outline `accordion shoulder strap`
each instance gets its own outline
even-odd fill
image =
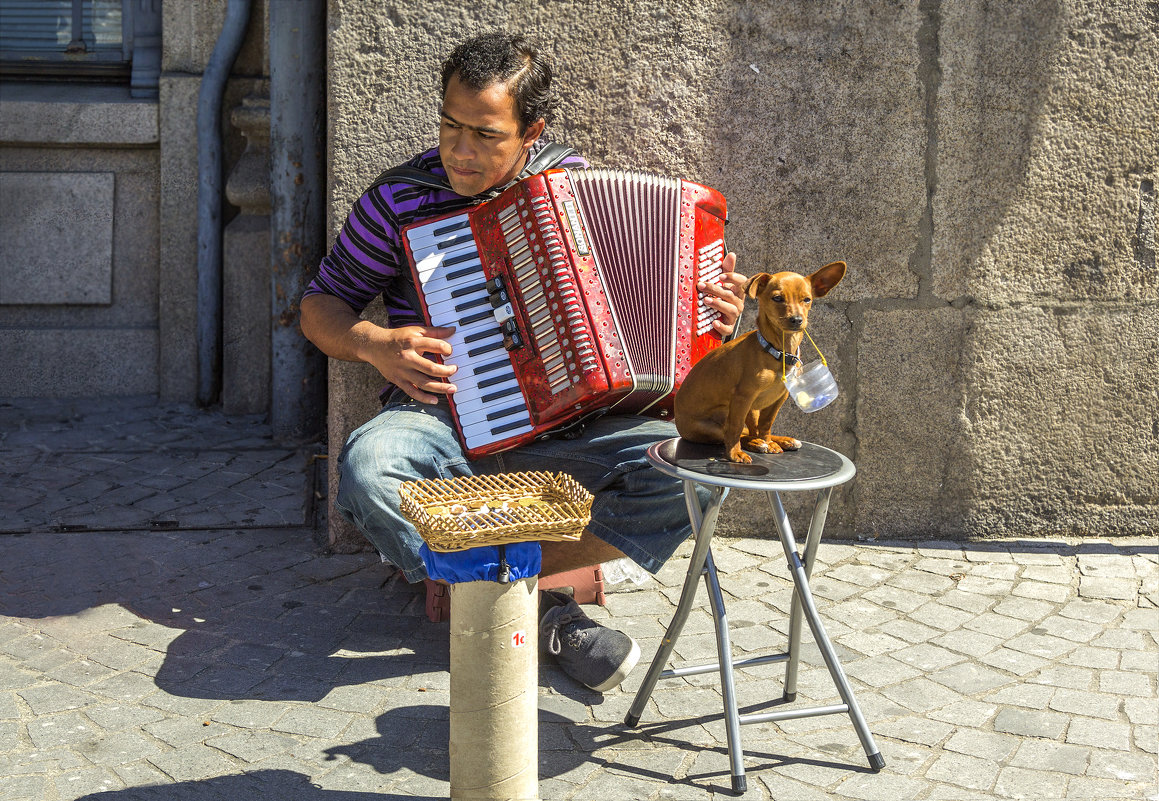
[[[445,177],[420,168],[402,165],[383,171],[367,191],[388,183],[405,183],[437,190],[451,190],[450,184]],[[555,143],[547,143],[519,174],[516,180],[530,176],[555,167],[566,158],[575,153],[573,148]]]
[[[430,171],[415,167],[405,166],[397,166],[383,172],[368,189],[367,191],[389,183],[403,183],[421,186],[437,190],[450,190],[451,188],[445,176],[439,176]]]
[[[555,143],[547,143],[533,159],[524,168],[519,177],[525,177],[536,174],[555,167],[566,158],[576,152],[573,148]]]

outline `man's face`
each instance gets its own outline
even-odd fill
[[[511,181],[524,166],[527,153],[544,129],[544,120],[539,120],[521,134],[514,98],[509,94],[505,83],[495,83],[478,92],[463,85],[455,74],[449,82],[443,100],[439,140],[439,153],[453,191],[464,196],[473,196]]]

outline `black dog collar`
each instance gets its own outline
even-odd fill
[[[773,345],[757,330],[758,341],[764,350],[778,360],[782,360],[789,366],[795,365],[801,361],[798,355],[784,353]]]

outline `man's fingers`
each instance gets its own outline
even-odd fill
[[[726,271],[722,276],[721,283],[736,295],[743,298],[745,294],[744,289],[748,281],[748,277],[739,273]]]
[[[412,342],[412,347],[416,352],[423,353],[432,353],[444,356],[449,356],[452,352],[452,348],[449,342],[447,342],[445,336],[427,336],[416,337]],[[446,336],[450,336],[454,329],[439,329],[427,329],[427,332],[447,331]]]
[[[438,403],[439,399],[458,390],[454,384],[432,379],[426,379],[416,376],[417,381],[402,381],[399,385],[406,393],[416,400],[431,405]]]
[[[725,323],[719,319],[713,321],[712,326],[714,330],[723,337],[731,334],[734,329],[734,325]]]

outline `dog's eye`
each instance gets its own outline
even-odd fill
[[[810,304],[811,302],[811,298],[804,298],[802,302],[805,304]]]
[[[783,295],[774,295],[772,298],[773,301],[779,303],[783,303],[784,299]]]

